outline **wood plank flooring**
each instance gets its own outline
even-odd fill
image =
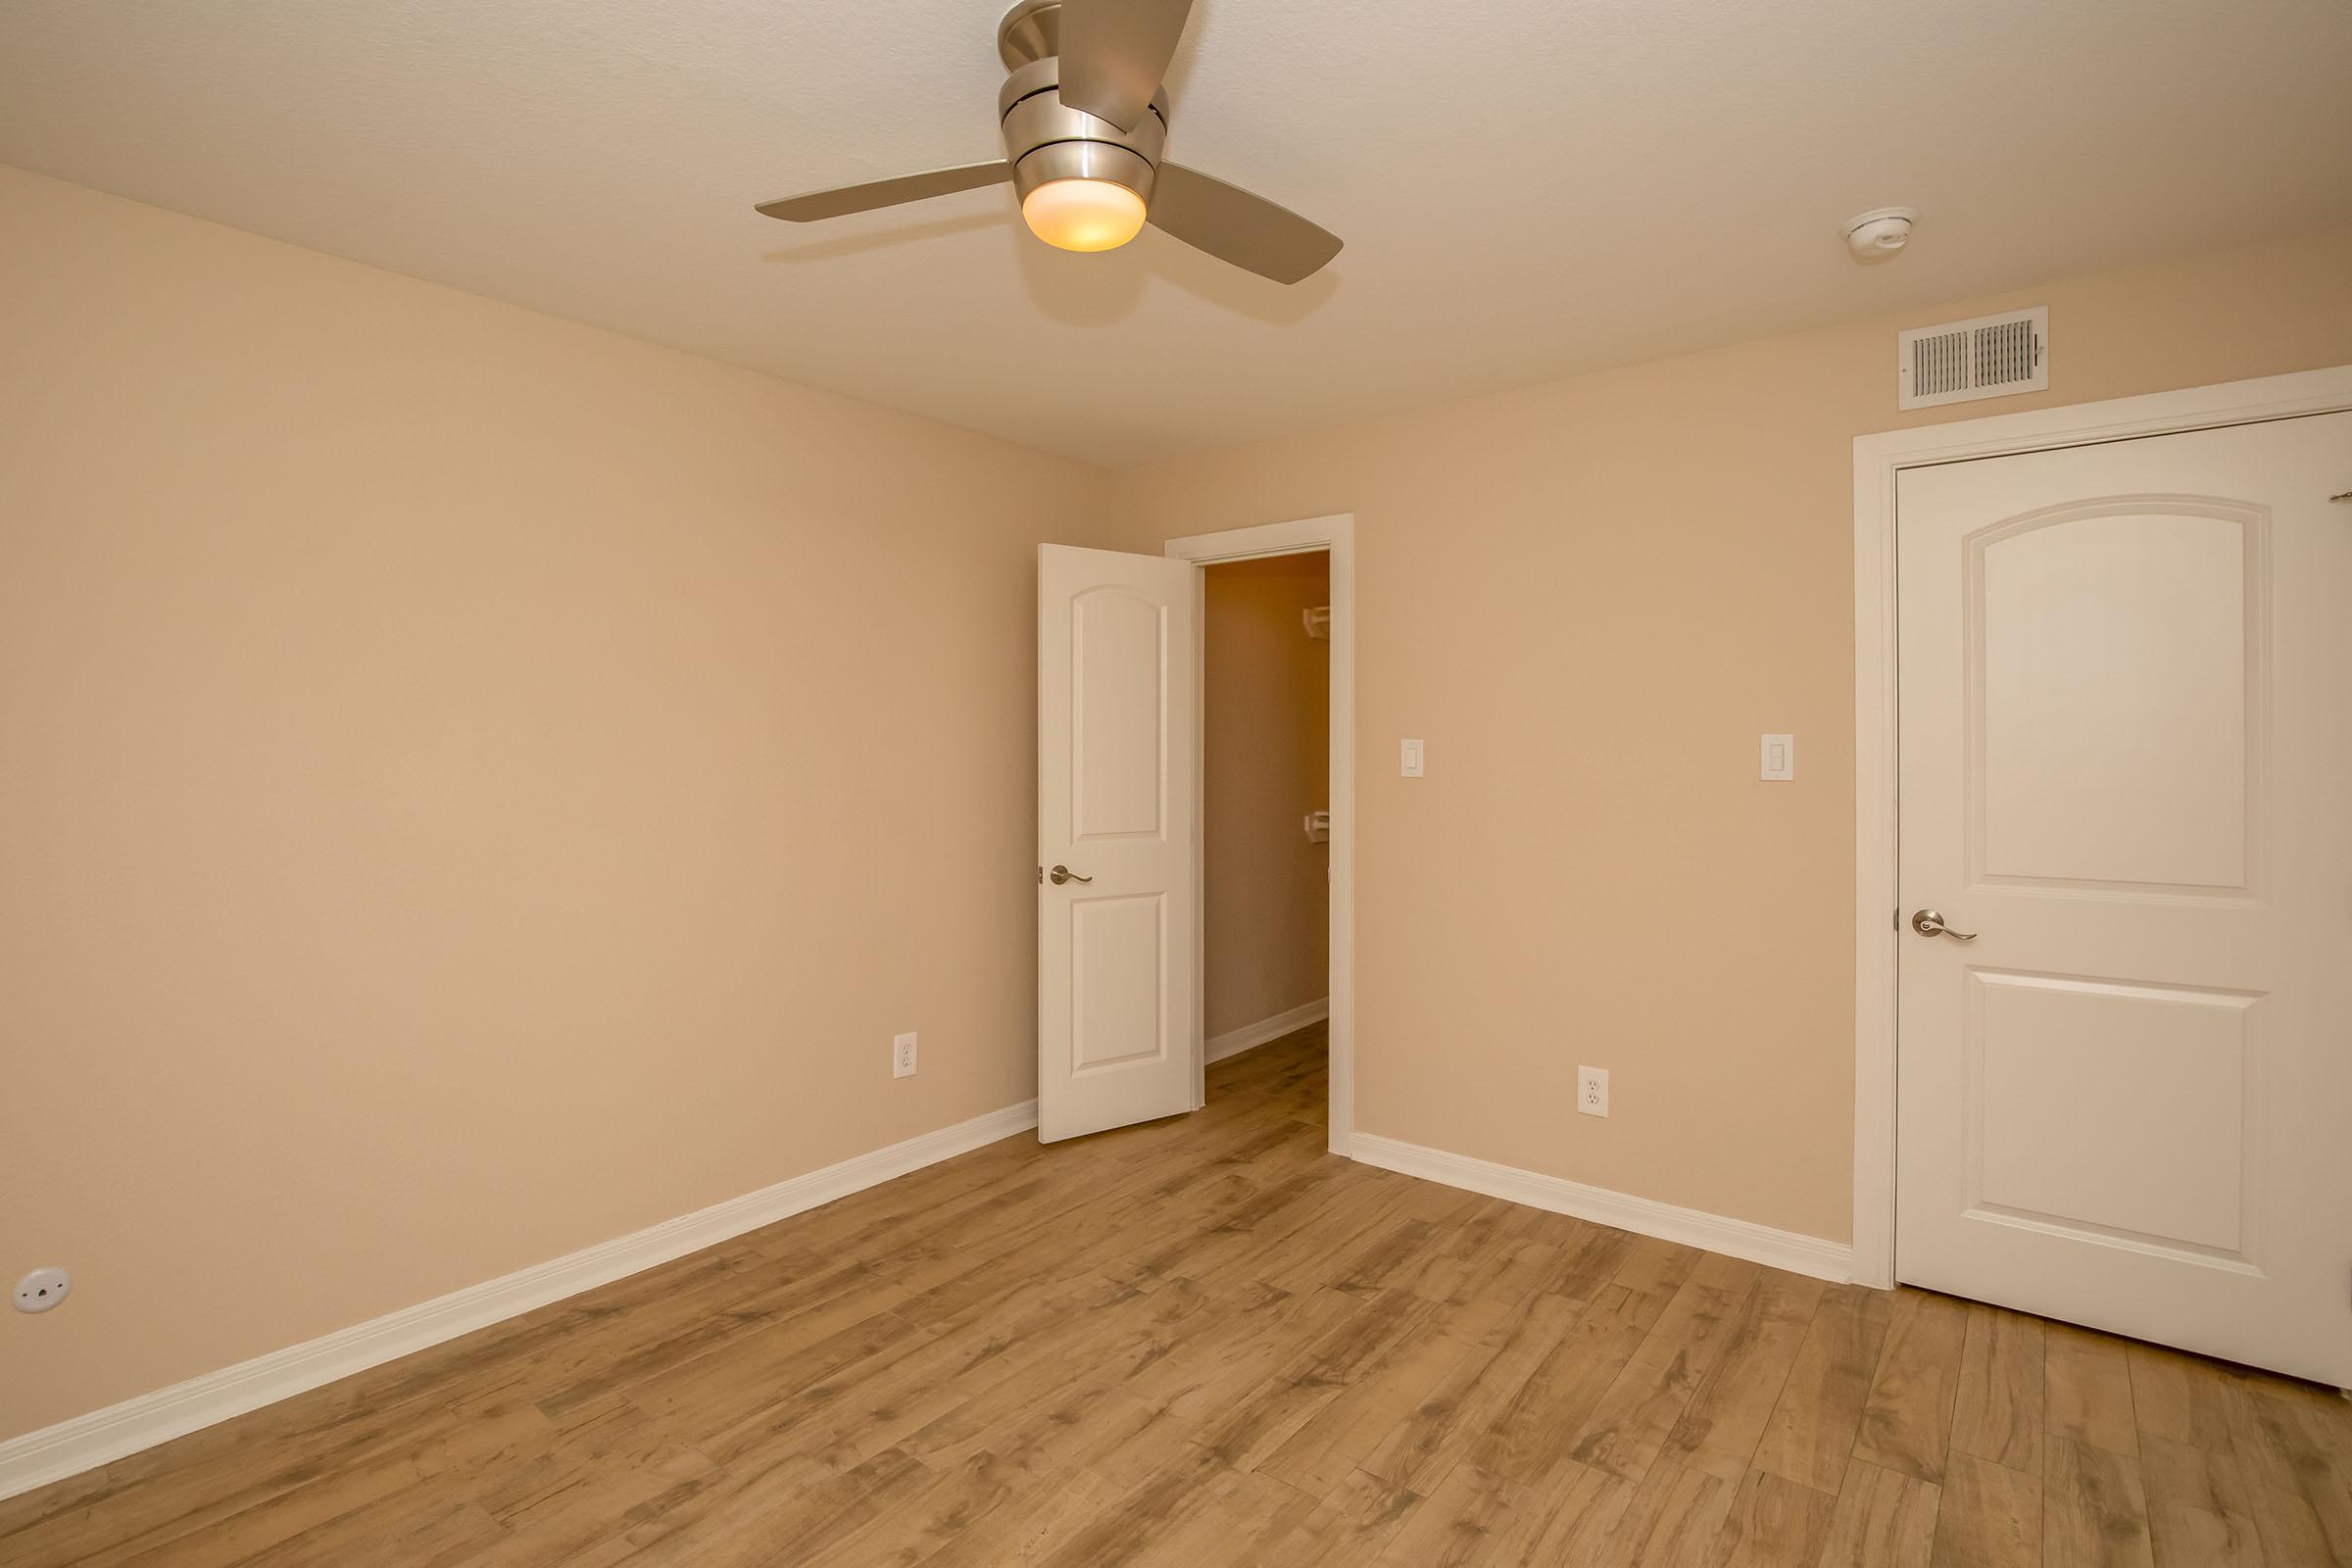
[[[1045,1150],[1024,1136],[1,1505],[0,1560],[9,1564],[662,1568],[1170,1564],[1553,1565],[2292,1568],[2352,1564],[2352,1405],[2333,1393],[1948,1298],[1834,1286],[1417,1181],[1325,1154],[1319,1027],[1214,1066],[1205,1112]]]

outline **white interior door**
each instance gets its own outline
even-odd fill
[[[1196,738],[1196,566],[1185,561],[1049,545],[1040,550],[1039,967],[1040,1138],[1048,1142],[1194,1109]]]
[[[2352,1384],[2352,506],[2328,500],[2352,488],[2352,415],[2332,415],[1918,468],[1900,474],[1900,1017],[1897,1272],[1901,1280],[2339,1385]],[[1920,932],[1922,909],[1974,939]]]

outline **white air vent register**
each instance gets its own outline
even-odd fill
[[[1898,408],[1907,410],[2047,389],[2049,382],[2048,308],[2037,308],[1904,331],[1898,337]]]

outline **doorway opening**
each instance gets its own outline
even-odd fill
[[[1350,1155],[1354,1121],[1353,885],[1355,815],[1354,715],[1355,656],[1353,517],[1343,514],[1169,539],[1163,554],[1195,564],[1202,676],[1194,689],[1207,693],[1208,600],[1211,574],[1222,565],[1310,557],[1292,570],[1321,576],[1321,637],[1310,636],[1304,619],[1293,621],[1298,637],[1323,661],[1323,792],[1321,802],[1298,801],[1297,814],[1268,806],[1250,820],[1271,835],[1294,834],[1297,858],[1311,866],[1305,851],[1316,851],[1323,867],[1323,1041],[1327,1079],[1326,1148],[1333,1153]],[[1213,1004],[1207,995],[1210,958],[1194,962],[1197,1103],[1204,1103],[1210,1042],[1226,1059],[1307,1026],[1313,999],[1300,999],[1295,1024],[1279,1013],[1257,1012],[1250,976],[1256,967],[1248,956],[1249,915],[1208,920],[1208,856],[1220,853],[1207,813],[1206,764],[1196,801],[1196,956],[1219,945],[1234,962]],[[1208,732],[1208,700],[1196,700],[1196,759],[1203,759]],[[1249,867],[1228,867],[1218,886],[1239,895],[1249,886]],[[1322,843],[1308,841],[1306,815],[1319,806],[1327,814]],[[1221,834],[1245,857],[1255,829]],[[1294,975],[1313,973],[1311,962],[1293,951]],[[1246,804],[1250,783],[1232,798]],[[1216,1006],[1217,1024],[1206,1022]]]
[[[1269,1078],[1302,1082],[1326,1071],[1329,1005],[1330,829],[1330,557],[1325,549],[1212,563],[1200,569],[1200,813],[1201,1023],[1205,1094]]]

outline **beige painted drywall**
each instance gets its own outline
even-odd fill
[[[1328,555],[1317,553],[1215,564],[1205,569],[1203,725],[1204,1034],[1212,1038],[1264,1020],[1327,996],[1329,904],[1328,846],[1307,840],[1301,818],[1328,804],[1330,642],[1306,635],[1301,612],[1329,603]]]
[[[1097,469],[13,171],[0,171],[0,1276],[52,1261],[75,1270],[74,1300],[44,1317],[0,1313],[0,1436],[22,1432],[555,1256],[1034,1095],[1034,546],[1044,538],[1098,544],[1106,481]],[[921,1072],[890,1078],[890,1035],[920,1030]]]
[[[1115,492],[1138,549],[1169,536],[1342,512],[1354,513],[1358,545],[1357,1117],[1360,1130],[1831,1239],[1849,1237],[1852,1094],[1852,436],[1863,431],[2352,362],[2352,231],[2052,283],[1926,311],[1582,376],[1450,407],[1126,471]],[[2048,394],[1899,417],[1894,409],[1895,328],[2042,302],[2052,307],[2053,376]],[[1579,1062],[1611,1068],[1613,1116],[1584,1119],[1569,1109]],[[1795,732],[1795,782],[1758,781],[1758,735]],[[1427,777],[1397,777],[1396,740],[1426,739]]]

